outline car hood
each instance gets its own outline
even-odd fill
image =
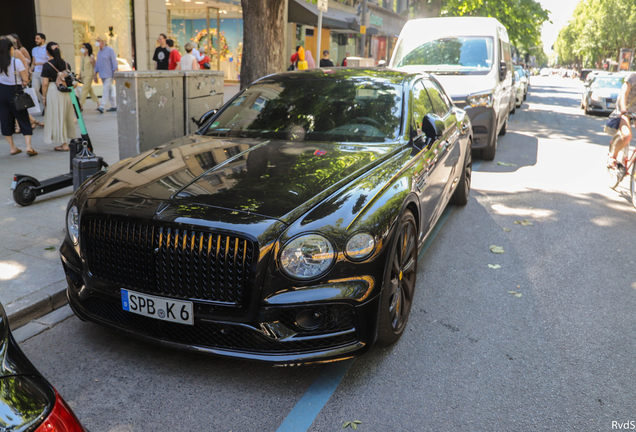
[[[611,98],[617,98],[619,93],[618,89],[601,88],[597,88],[595,89],[591,89],[590,93],[596,95],[600,97]]]
[[[376,144],[278,141],[239,138],[225,139],[192,135],[172,142],[163,147],[111,167],[108,173],[89,186],[89,199],[117,198],[189,202],[266,216],[287,222],[294,210],[313,205],[387,158],[403,146],[399,144]]]
[[[470,95],[484,93],[493,90],[497,82],[494,69],[486,75],[448,75],[438,72],[431,71],[430,73],[440,82],[447,93],[452,98],[464,98]],[[398,68],[398,70],[412,73],[421,72],[429,72],[421,66],[406,66]]]

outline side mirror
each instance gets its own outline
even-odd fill
[[[506,77],[507,72],[507,68],[505,60],[500,62],[499,71],[500,81],[504,81]]]
[[[426,136],[430,139],[436,140],[440,138],[444,132],[445,126],[441,118],[434,114],[428,114],[422,118],[422,130]]]
[[[193,116],[191,120],[199,127],[199,128],[205,124],[211,117],[218,113],[219,109],[214,109],[210,111],[209,111],[204,114],[197,121]]]

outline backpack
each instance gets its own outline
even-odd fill
[[[55,82],[57,89],[61,92],[69,93],[73,90],[68,87],[72,87],[72,79],[68,71],[68,63],[66,62],[67,69],[60,71],[50,62],[47,63],[52,66],[57,72],[57,76]]]

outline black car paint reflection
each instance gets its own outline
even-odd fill
[[[451,197],[469,190],[458,186],[470,183],[470,122],[464,111],[454,107],[435,79],[427,75],[368,69],[334,69],[281,74],[264,78],[233,99],[198,132],[116,165],[88,180],[69,203],[80,212],[80,240],[77,245],[67,236],[60,251],[69,286],[69,301],[77,316],[140,338],[173,347],[278,363],[306,363],[351,357],[367,350],[376,340],[383,291],[392,272],[387,270],[402,216],[412,212],[417,224],[416,243],[420,247]],[[319,234],[335,247],[335,258],[326,273],[303,281],[282,272],[279,255],[289,241],[309,233]],[[169,323],[121,311],[120,289],[193,301],[195,326]],[[360,232],[371,236],[376,244],[370,255],[359,260],[348,257],[344,250],[348,240]],[[302,325],[301,320],[310,312],[320,323],[316,326]]]

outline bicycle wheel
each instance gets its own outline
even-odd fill
[[[630,189],[632,205],[636,208],[636,161],[632,166],[630,176]]]

